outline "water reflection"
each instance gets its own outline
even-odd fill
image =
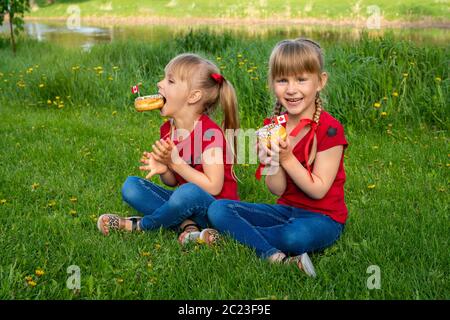
[[[130,39],[148,41],[171,40],[176,34],[185,33],[192,29],[205,29],[205,27],[199,26],[187,27],[189,26],[143,25],[83,26],[76,28],[70,28],[63,22],[53,22],[29,22],[25,24],[25,31],[28,36],[37,40],[54,42],[66,47],[80,47],[86,50],[99,43],[107,43],[117,40],[126,40]],[[322,42],[335,41],[357,41],[361,35],[362,29],[343,27],[336,27],[304,26],[295,25],[286,27],[272,26],[211,26],[206,28],[211,32],[222,33],[226,31],[243,38],[294,38],[300,35],[317,39]],[[369,31],[371,36],[381,36],[387,32],[392,32],[396,38],[422,43],[445,44],[450,40],[448,29],[410,29],[385,29]],[[8,25],[0,26],[0,32],[9,33]]]

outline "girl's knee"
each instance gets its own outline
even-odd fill
[[[125,202],[130,203],[132,202],[138,197],[140,188],[139,183],[139,182],[141,178],[139,177],[133,176],[129,176],[125,181],[122,187],[121,194],[122,192],[122,197]]]
[[[203,196],[207,193],[202,189],[195,184],[191,183],[187,183],[178,187],[171,196],[169,201],[171,206],[179,208],[189,207],[191,203],[196,201],[199,197]]]
[[[231,202],[232,204],[232,200],[222,199],[220,199],[215,201],[209,206],[207,216],[208,214],[208,218],[212,225],[216,227],[222,224],[222,221],[224,221],[226,216],[230,213],[230,208],[229,206]]]

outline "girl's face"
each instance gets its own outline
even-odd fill
[[[172,73],[168,72],[170,73],[166,73],[165,78],[157,83],[159,95],[160,94],[165,97],[166,101],[164,107],[159,111],[162,116],[172,117],[186,105],[189,93],[188,87],[186,82],[177,77]]]
[[[326,83],[327,77],[326,73],[322,73],[320,77],[314,73],[304,73],[299,75],[294,76],[276,77],[273,82],[274,92],[279,102],[286,108],[289,115],[312,118],[315,111],[315,101],[316,93],[322,89]]]

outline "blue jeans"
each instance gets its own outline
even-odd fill
[[[307,211],[299,208],[275,204],[268,204],[248,203],[230,200],[215,200],[208,209],[208,218],[213,227],[224,233],[228,233],[238,241],[253,248],[260,257],[266,258],[280,251],[290,255],[299,255],[305,252],[319,251],[333,244],[339,237],[345,225],[335,221],[323,214]]]
[[[214,197],[196,185],[191,183],[187,183],[180,186],[174,190],[168,190],[149,181],[139,177],[132,176],[127,178],[122,188],[122,194],[123,200],[136,210],[144,215],[139,225],[142,230],[153,230],[161,227],[174,229],[188,218],[196,222],[200,227],[204,228],[208,226],[207,213],[207,208],[215,199]]]

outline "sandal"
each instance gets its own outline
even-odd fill
[[[204,243],[208,245],[211,245],[216,244],[220,237],[219,233],[216,229],[208,228],[207,228],[202,230],[197,241],[197,242],[202,243]]]
[[[184,226],[180,234],[179,235],[178,240],[181,245],[185,245],[189,242],[196,241],[199,237],[201,233],[200,233],[198,225],[193,223],[191,223]]]
[[[282,260],[283,263],[296,263],[297,267],[301,270],[305,272],[308,276],[315,278],[316,274],[314,266],[307,253],[306,252],[302,254],[297,256],[291,257],[285,256]]]
[[[141,230],[139,226],[139,221],[143,218],[138,216],[122,218],[115,214],[103,214],[98,218],[97,222],[97,226],[100,231],[105,235],[109,234],[109,230],[121,230],[120,225],[120,219],[129,220],[132,222],[132,228],[131,230],[132,232]],[[108,219],[108,223],[104,223],[103,219],[105,217],[109,218]],[[108,227],[108,231],[106,233],[104,227],[106,226]]]

